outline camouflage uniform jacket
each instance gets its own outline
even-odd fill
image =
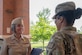
[[[55,33],[51,38],[46,49],[47,53],[45,54],[50,55],[82,55],[82,34],[78,34],[76,31],[76,28],[72,27],[66,27],[64,28],[58,32]]]

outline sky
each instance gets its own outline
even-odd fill
[[[59,4],[64,2],[71,1],[75,2],[76,6],[77,9],[78,7],[82,8],[82,1],[80,0],[29,0],[29,5],[30,15],[29,19],[30,17],[30,25],[32,21],[33,22],[36,23],[34,22],[38,21],[38,19],[36,15],[37,13],[38,15],[38,12],[43,10],[43,8],[46,9],[44,8],[49,8],[51,12],[49,13],[51,13],[49,19],[52,20],[52,18],[55,13],[55,7]],[[82,16],[81,18],[75,21],[74,27],[76,27],[77,29],[81,29],[80,28],[82,25]],[[53,21],[52,22],[52,23],[50,24],[55,25]]]

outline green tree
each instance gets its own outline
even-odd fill
[[[77,31],[82,34],[82,27],[81,25],[80,30]]]
[[[49,19],[50,14],[50,10],[47,8],[45,9],[44,9],[37,14],[38,20],[36,23],[37,24],[32,24],[30,30],[30,32],[32,36],[32,41],[42,41],[43,45],[43,50],[44,48],[44,44],[45,40],[49,40],[51,35],[55,32],[56,32],[56,27],[51,25],[50,24],[51,21]]]

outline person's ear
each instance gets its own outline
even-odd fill
[[[59,21],[61,24],[64,20],[64,17],[60,16]]]

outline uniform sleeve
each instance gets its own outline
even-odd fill
[[[78,55],[82,55],[82,34],[78,35],[77,34],[74,40],[76,48],[77,53]]]
[[[5,40],[4,39],[1,49],[1,55],[8,55],[7,52],[7,45]]]
[[[54,48],[52,52],[52,55],[64,55],[64,48],[63,39],[60,37],[55,37],[54,41],[55,39],[55,48],[53,45]]]
[[[64,55],[64,51],[63,40],[61,37],[62,36],[55,35],[57,36],[52,37],[47,47],[47,55]]]

